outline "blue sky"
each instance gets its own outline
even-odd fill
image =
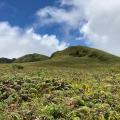
[[[0,21],[9,21],[10,24],[14,26],[15,25],[20,27],[24,27],[23,28],[28,26],[32,24],[33,23],[35,19],[35,15],[36,11],[45,7],[45,6],[52,5],[54,4],[54,0],[52,0],[52,3],[51,0],[35,0],[37,1],[31,0],[2,0],[0,3],[1,4],[0,7],[1,5],[0,9],[1,13],[0,11]]]
[[[16,25],[17,25],[21,27],[24,27],[28,25],[32,24],[32,23],[35,19],[35,15],[34,17],[35,12],[41,8],[45,8],[43,7],[50,5],[50,6],[54,5],[54,0],[0,0],[0,20],[3,21],[8,21],[11,23],[9,24]]]
[[[0,57],[18,57],[25,54],[38,52],[36,53],[44,54],[50,56],[53,52],[64,49],[69,46],[78,45],[83,45],[97,48],[120,56],[120,46],[119,48],[120,41],[120,37],[118,32],[120,27],[119,22],[120,22],[119,18],[119,14],[120,2],[117,0],[102,0],[101,1],[95,0],[38,0],[0,0],[0,43],[1,41],[0,50]]]
[[[55,0],[22,0],[2,0],[0,3],[0,21],[7,21],[13,26],[18,26],[22,28],[29,27],[27,26],[32,26],[36,19],[35,13],[40,9],[44,8],[48,6],[59,7],[59,2]],[[36,32],[42,34],[42,35],[46,34],[50,34],[48,35],[54,34],[58,37],[60,41],[64,40],[70,44],[71,45],[85,45],[84,40],[83,40],[80,41],[75,39],[80,36],[80,35],[79,31],[75,29],[70,31],[69,36],[68,34],[64,34],[64,32],[62,28],[63,26],[60,24],[56,24],[55,22],[55,24],[43,26],[41,26],[35,29]]]

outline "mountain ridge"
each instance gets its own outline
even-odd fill
[[[79,58],[79,59],[84,60],[90,61],[93,60],[93,61],[95,60],[105,62],[112,61],[110,62],[115,61],[120,61],[120,57],[113,55],[104,51],[93,48],[92,48],[85,46],[71,46],[63,50],[55,52],[51,55],[51,57],[46,56],[41,54],[35,53],[31,54],[27,54],[21,57],[17,58],[10,59],[8,58],[0,58],[0,63],[18,63],[33,62],[48,60],[54,60],[52,59],[56,60],[63,59],[69,60],[71,61],[71,60]]]
[[[96,59],[102,61],[109,61],[116,60],[120,60],[120,57],[113,55],[104,51],[93,48],[88,47],[84,46],[72,46],[70,47],[69,47],[61,51],[58,51],[52,54],[51,57],[53,59],[58,58],[73,57],[77,57],[82,59],[83,58]]]
[[[18,58],[11,58],[13,59],[5,58],[0,58],[0,63],[20,63],[29,62],[33,62],[38,61],[47,60],[49,57],[41,54],[35,53],[31,54],[27,54]]]

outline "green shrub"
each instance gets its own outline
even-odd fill
[[[44,110],[43,108],[43,112],[45,115],[45,113],[50,116],[51,116],[55,119],[62,118],[63,116],[62,110],[59,106],[55,105],[49,105],[51,106],[46,106]]]
[[[24,68],[24,66],[17,64],[13,64],[12,67],[14,70],[23,70]]]
[[[73,98],[74,104],[75,102],[75,107],[85,106],[85,104],[84,100],[82,100],[80,96],[77,96]]]

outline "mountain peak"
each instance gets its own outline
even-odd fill
[[[117,60],[119,59],[120,61],[120,58],[116,56],[106,52],[93,48],[91,48],[84,46],[73,46],[69,47],[65,49],[62,51],[55,52],[51,57],[52,58],[56,58],[71,57],[77,57],[82,59],[83,58],[98,59],[96,60],[105,61]]]

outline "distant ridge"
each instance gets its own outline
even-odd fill
[[[35,53],[33,54],[28,54],[23,56],[16,59],[15,58],[11,59],[5,58],[0,58],[0,63],[18,63],[31,62],[41,61],[46,60],[50,57],[43,55]]]
[[[0,63],[12,63],[15,59],[14,58],[12,59],[4,58],[0,58]]]
[[[18,63],[31,62],[41,61],[46,60],[50,57],[43,55],[35,53],[33,54],[28,54],[21,57],[15,60],[14,62]]]

